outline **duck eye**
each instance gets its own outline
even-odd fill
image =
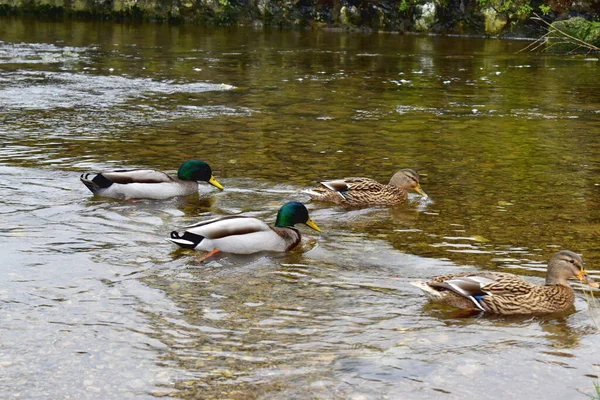
[[[574,259],[570,259],[568,260],[571,264],[575,264],[575,260]]]

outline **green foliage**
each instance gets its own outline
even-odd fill
[[[398,11],[402,13],[407,12],[409,7],[407,0],[401,0],[398,4]]]
[[[0,15],[28,14],[48,16],[57,19],[72,17],[124,20],[143,20],[165,22],[188,22],[221,25],[232,25],[253,20],[260,20],[266,25],[290,26],[295,25],[303,26],[315,22],[322,24],[334,23],[345,18],[337,15],[334,5],[342,3],[332,0],[269,0],[261,1],[237,0],[195,1],[187,2],[185,7],[176,7],[172,16],[165,5],[173,2],[127,2],[116,12],[112,10],[113,2],[104,0],[78,0],[82,4],[87,4],[85,11],[73,11],[71,0],[18,0],[4,0],[6,4],[0,4]],[[349,3],[355,4],[350,13],[350,6],[343,7],[346,11],[346,19],[351,18],[351,26],[368,26],[375,29],[399,28],[402,20],[412,16],[416,4],[422,3],[415,0],[401,0],[390,2],[379,0],[356,0]],[[476,0],[466,3],[468,15],[483,13],[486,19],[501,21],[502,28],[507,24],[518,25],[533,15],[534,9],[545,16],[553,10],[541,0]],[[469,24],[470,17],[463,21],[460,12],[454,12],[449,0],[435,0],[436,8],[443,11],[439,17],[444,27],[462,32],[464,24]],[[600,22],[600,12],[593,17]],[[19,7],[6,5],[19,2]],[[368,4],[375,5],[367,10]],[[64,6],[53,6],[59,3]],[[392,3],[394,8],[388,8]]]
[[[543,4],[539,6],[539,7],[543,15],[548,15],[548,14],[551,9],[551,7],[547,5]]]
[[[530,16],[533,10],[533,9],[529,3],[530,2],[526,2],[526,3],[520,5],[516,8],[516,12],[515,12],[517,16],[520,20],[523,20]]]
[[[551,24],[546,35],[546,48],[551,51],[561,53],[586,52],[600,50],[600,23],[588,21],[580,17],[575,17],[568,20],[556,21]]]
[[[514,25],[515,20],[524,20],[531,16],[533,9],[531,4],[532,0],[510,0],[506,1],[500,0],[476,0],[480,8],[485,8],[489,7],[493,8],[496,12],[504,14],[511,19]]]

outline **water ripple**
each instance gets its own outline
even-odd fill
[[[64,72],[41,72],[19,71],[4,75],[4,83],[0,87],[0,101],[6,108],[47,110],[65,108],[101,109],[108,108],[124,103],[138,97],[180,93],[200,93],[209,91],[232,90],[234,86],[201,82],[183,83],[178,83],[171,81],[157,81],[153,79],[122,76],[109,76]]]

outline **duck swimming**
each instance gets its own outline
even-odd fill
[[[98,196],[122,199],[165,199],[173,197],[190,195],[198,191],[198,181],[204,181],[223,191],[223,186],[215,179],[208,164],[200,160],[187,160],[179,167],[177,177],[172,177],[161,171],[150,169],[140,169],[120,170],[101,172],[89,172],[81,175],[79,180],[94,194]]]
[[[407,192],[412,189],[426,198],[429,196],[420,188],[418,173],[410,169],[402,169],[393,175],[388,184],[382,184],[372,179],[361,177],[347,178],[329,181],[320,182],[319,186],[304,192],[310,195],[313,200],[331,202],[347,206],[391,206],[407,202]]]
[[[227,216],[203,221],[185,228],[183,234],[176,231],[171,232],[169,240],[173,243],[185,248],[208,251],[201,261],[219,252],[239,254],[250,254],[262,251],[285,252],[295,248],[301,241],[301,233],[293,226],[298,223],[304,224],[321,233],[320,229],[309,217],[308,211],[302,203],[296,202],[288,202],[279,209],[274,227],[256,218],[243,216]]]
[[[524,281],[518,276],[510,273],[492,272],[468,272],[438,276],[426,282],[412,282],[413,285],[420,288],[431,301],[449,305],[459,308],[476,310],[501,315],[516,315],[550,313],[563,311],[574,305],[574,291],[567,282],[568,279],[576,279],[594,288],[598,288],[598,284],[589,278],[584,270],[582,258],[577,254],[568,250],[563,250],[554,254],[549,261],[544,285],[537,285]]]

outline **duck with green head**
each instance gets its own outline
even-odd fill
[[[351,207],[390,206],[406,203],[408,197],[407,194],[409,190],[414,190],[426,199],[427,195],[420,187],[418,174],[411,169],[402,169],[393,175],[388,184],[382,184],[370,178],[359,177],[347,178],[329,181],[323,181],[316,187],[305,191],[313,200],[329,202]]]
[[[85,173],[81,175],[80,179],[91,192],[98,196],[122,199],[137,199],[141,198],[152,199],[165,199],[177,196],[184,196],[196,193],[198,189],[198,181],[204,181],[223,191],[223,186],[215,179],[208,164],[200,160],[188,160],[179,167],[177,177],[172,177],[161,171],[150,169],[135,169]]]
[[[280,207],[274,226],[270,226],[264,222],[256,218],[244,216],[227,216],[208,220],[186,227],[181,235],[176,231],[172,231],[168,240],[181,247],[209,252],[201,260],[205,259],[219,252],[239,254],[250,254],[263,251],[280,252],[286,252],[296,247],[301,242],[301,234],[293,225],[301,223],[319,232],[320,228],[309,218],[308,211],[304,205],[298,202],[289,202]]]
[[[426,282],[412,282],[412,284],[420,288],[431,301],[449,305],[459,308],[502,315],[543,314],[564,311],[574,304],[574,291],[567,282],[568,279],[576,279],[594,288],[598,288],[598,284],[589,278],[583,266],[582,258],[572,251],[564,250],[554,254],[549,262],[544,285],[535,285],[523,280],[517,275],[499,272],[468,272],[438,276]]]

